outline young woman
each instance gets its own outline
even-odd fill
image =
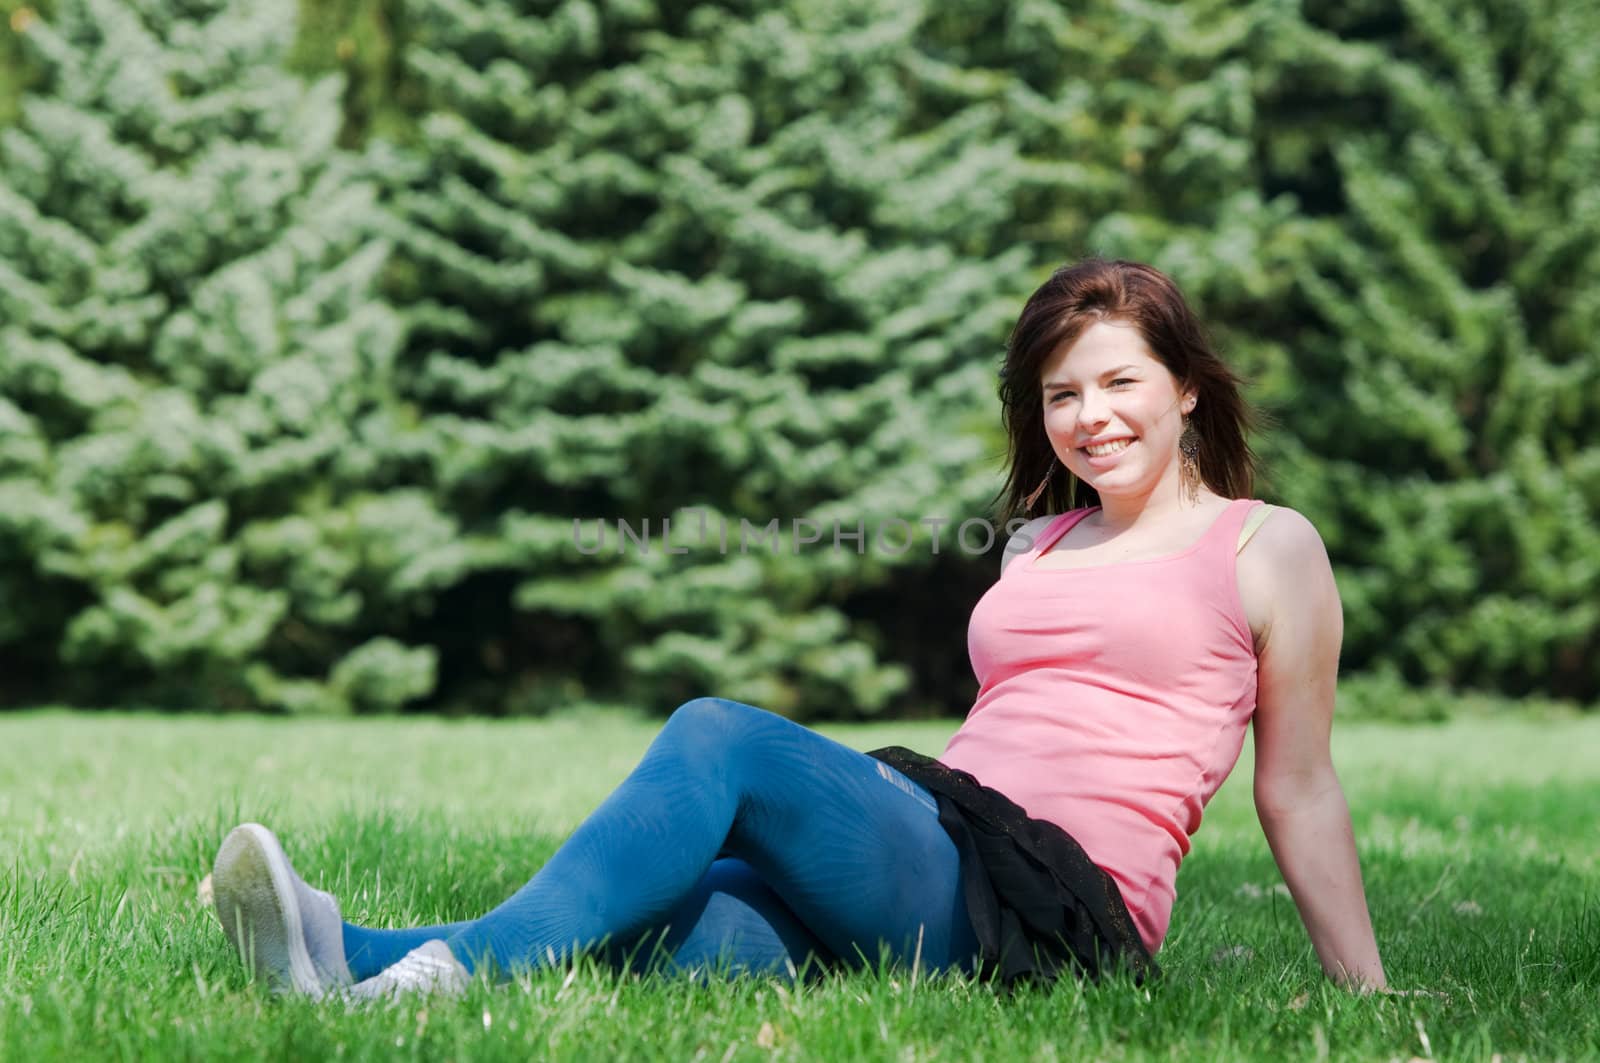
[[[376,930],[343,923],[335,899],[304,884],[268,830],[246,823],[224,839],[212,877],[223,930],[260,979],[291,991],[372,996],[414,990],[459,991],[479,967],[503,976],[598,947],[617,962],[778,972],[820,963],[902,962],[1011,980],[1122,967],[1143,978],[1167,930],[1177,871],[1205,805],[1234,766],[1252,719],[1256,741],[1255,801],[1266,837],[1327,975],[1352,988],[1384,989],[1346,804],[1328,749],[1343,618],[1330,566],[1318,532],[1296,512],[1250,500],[1252,467],[1240,390],[1171,280],[1143,264],[1092,260],[1057,271],[1028,301],[1010,339],[1000,390],[1011,449],[1004,516],[1045,504],[1064,513],[1027,522],[1007,545],[1000,578],[972,612],[968,647],[980,687],[975,706],[937,761],[896,747],[863,755],[760,709],[712,697],[679,706],[635,770],[521,890],[478,920],[418,929]]]

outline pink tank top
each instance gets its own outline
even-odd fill
[[[1029,554],[1014,559],[973,610],[968,630],[969,655],[979,686],[976,704],[939,759],[1007,795],[1031,815],[1066,829],[1116,882],[1145,943],[1154,953],[1165,936],[1175,896],[1176,872],[1208,802],[1236,763],[1256,700],[1257,661],[1235,578],[1237,540],[1248,512],[1260,501],[1233,500],[1194,546],[1169,556],[1077,569],[1036,568],[1035,560],[1092,509],[1073,510],[1050,522]]]

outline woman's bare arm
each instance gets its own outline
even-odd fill
[[[1331,760],[1330,737],[1342,627],[1342,608],[1324,545],[1314,527],[1294,510],[1281,510],[1265,523],[1250,545],[1250,576],[1267,604],[1265,624],[1257,638],[1258,700],[1254,720],[1256,759],[1254,797],[1260,823],[1326,974],[1350,988],[1383,990],[1387,983],[1370,920],[1347,803]]]

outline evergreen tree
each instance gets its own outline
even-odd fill
[[[281,0],[59,0],[51,17],[12,22],[43,78],[17,126],[0,134],[0,585],[4,696],[308,709],[390,708],[432,690],[434,654],[384,637],[418,607],[448,561],[455,528],[422,493],[402,489],[385,459],[409,429],[390,382],[400,333],[396,316],[371,294],[388,249],[377,235],[374,187],[333,144],[341,122],[336,78],[308,86],[280,69],[294,30],[294,3]]]
[[[991,432],[998,344],[1033,276],[1026,252],[999,241],[1021,173],[1014,144],[991,139],[993,115],[982,108],[928,108],[899,84],[924,12],[895,3],[796,3],[762,7],[490,2],[416,0],[407,11],[416,38],[407,59],[430,104],[412,163],[394,159],[400,284],[395,299],[410,308],[409,387],[430,414],[427,471],[468,533],[497,544],[500,562],[457,587],[441,625],[457,642],[445,659],[511,690],[512,708],[535,708],[598,692],[664,710],[685,697],[712,692],[794,714],[875,712],[908,684],[907,671],[882,653],[882,631],[846,613],[849,597],[903,567],[928,570],[934,545],[921,517],[947,518],[940,550],[956,555],[956,524],[986,514],[995,486]],[[616,553],[615,520],[672,520],[686,555]],[[922,536],[898,558],[873,547],[882,518],[907,520]],[[779,518],[783,544],[739,552],[740,519],[759,529]],[[613,523],[607,550],[587,556],[574,545],[573,517],[592,542],[597,519]],[[795,552],[792,519],[817,520],[823,541]],[[834,520],[867,538],[832,550]],[[693,507],[704,507],[711,542],[700,547]]]
[[[212,0],[65,0],[6,12],[29,87],[20,127],[0,133],[0,596],[25,606],[0,615],[0,700],[52,697],[341,711],[416,701],[520,712],[601,697],[662,710],[693,694],[720,693],[800,716],[964,709],[971,701],[963,622],[995,571],[955,526],[990,513],[1003,451],[994,393],[1001,341],[1023,298],[1054,265],[1089,252],[1148,260],[1177,277],[1276,423],[1256,438],[1269,470],[1260,493],[1304,510],[1324,532],[1345,594],[1347,669],[1377,668],[1368,701],[1402,678],[1593,698],[1599,693],[1596,546],[1595,198],[1586,183],[1600,149],[1594,13],[1535,0],[1412,0],[1394,5],[1200,1],[1171,5],[800,1],[679,5],[640,0],[340,0],[323,6],[293,52],[293,5]],[[316,60],[354,72],[355,88],[285,74]],[[343,137],[398,132],[358,162],[336,149]],[[649,530],[649,551],[618,550],[616,520]],[[741,519],[780,535],[740,548]],[[796,517],[821,538],[795,548]],[[945,518],[936,555],[924,518]]]
[[[1312,515],[1329,539],[1346,605],[1346,661],[1416,681],[1593,700],[1600,696],[1600,345],[1600,202],[1593,176],[1600,171],[1600,15],[1590,6],[1524,0],[1408,0],[1401,8],[1331,5],[1287,26],[1280,43],[1282,72],[1324,100],[1325,179],[1335,193],[1326,217],[1309,226],[1306,253],[1293,264],[1297,395],[1292,430],[1274,440],[1282,496]],[[1273,125],[1292,131],[1292,99]]]

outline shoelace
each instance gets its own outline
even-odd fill
[[[346,992],[346,998],[360,1000],[420,991],[458,993],[464,990],[466,985],[465,971],[453,957],[448,959],[432,954],[425,945],[414,950],[376,976],[350,987]]]

